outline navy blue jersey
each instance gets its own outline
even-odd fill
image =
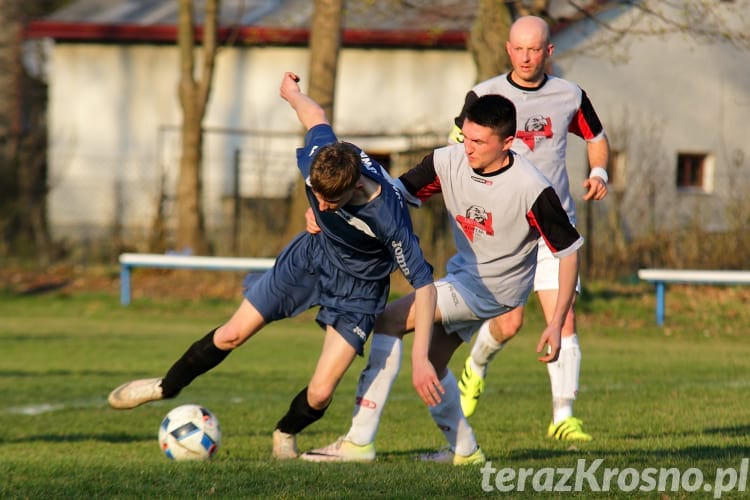
[[[381,193],[365,205],[346,205],[335,211],[320,211],[317,201],[309,184],[309,172],[312,161],[319,147],[339,141],[329,124],[320,124],[307,131],[303,148],[297,149],[297,163],[305,181],[307,195],[321,231],[320,245],[330,263],[339,269],[359,279],[368,280],[379,280],[387,277],[398,268],[415,289],[432,283],[432,268],[425,259],[413,230],[407,206],[401,194],[382,174],[381,166],[375,162],[362,150],[354,146],[361,153],[361,174],[381,184]]]

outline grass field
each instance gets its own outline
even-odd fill
[[[522,334],[499,355],[489,371],[487,390],[471,423],[494,471],[413,462],[414,455],[441,447],[444,440],[411,387],[408,356],[388,404],[377,440],[378,458],[375,464],[312,464],[299,461],[275,462],[270,457],[270,434],[296,392],[305,385],[316,360],[323,337],[308,316],[271,325],[231,356],[218,368],[197,380],[176,399],[125,411],[109,410],[105,397],[114,386],[132,378],[160,376],[192,341],[232,313],[237,302],[218,299],[187,301],[163,297],[139,298],[128,308],[120,307],[115,293],[51,293],[32,295],[0,291],[0,498],[374,498],[474,498],[499,494],[506,486],[515,497],[732,498],[747,496],[747,459],[750,455],[750,303],[747,289],[677,288],[669,291],[666,329],[654,325],[652,288],[636,285],[588,289],[579,306],[579,323],[584,360],[576,412],[596,440],[573,446],[544,438],[550,412],[548,376],[533,352],[542,321],[533,302]],[[190,401],[208,406],[221,420],[224,440],[215,460],[209,463],[174,463],[162,456],[156,441],[158,423],[170,408]],[[355,382],[365,360],[359,359],[344,380],[326,416],[301,434],[298,441],[302,450],[330,443],[349,427]],[[452,362],[456,372],[469,348],[463,347]],[[673,469],[669,477],[659,489],[661,469]],[[576,471],[568,482],[559,484],[567,468]],[[680,474],[673,491],[675,470]]]

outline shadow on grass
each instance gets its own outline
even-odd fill
[[[43,283],[28,287],[17,292],[17,296],[34,296],[41,295],[45,293],[53,292],[61,289],[65,287],[70,284],[70,280],[64,280],[60,281],[54,281]]]
[[[42,434],[24,437],[24,438],[6,440],[5,443],[33,443],[37,442],[56,443],[69,443],[76,442],[93,441],[115,443],[133,443],[138,442],[153,441],[154,437],[150,434],[138,434],[114,433],[112,434],[72,434],[66,435]]]
[[[725,460],[732,457],[747,457],[750,453],[750,446],[689,446],[684,448],[652,449],[604,450],[600,449],[592,450],[571,449],[567,450],[549,450],[535,449],[515,450],[510,455],[511,460],[538,460],[553,459],[568,456],[577,459],[589,456],[596,458],[606,457],[617,461],[632,462],[632,464],[657,462],[661,459],[679,458],[681,460]]]
[[[627,288],[613,289],[609,288],[603,289],[589,289],[584,287],[581,291],[579,300],[583,302],[597,300],[607,301],[619,298],[623,299],[640,298],[646,296],[653,296],[654,292],[653,288]]]
[[[727,427],[713,427],[704,429],[701,431],[689,431],[671,432],[670,435],[677,437],[683,437],[697,436],[702,434],[706,434],[729,437],[734,436],[746,436],[750,435],[750,424],[746,425],[743,425]],[[649,439],[649,435],[643,433],[633,434],[623,434],[622,438],[639,440],[644,439]]]
[[[750,424],[748,425],[737,426],[727,427],[720,427],[710,428],[704,429],[703,433],[710,434],[715,434],[727,436],[746,436],[750,435]]]

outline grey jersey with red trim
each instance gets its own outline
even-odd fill
[[[583,239],[572,225],[549,181],[527,160],[511,151],[509,165],[497,172],[486,176],[475,173],[468,163],[463,145],[458,144],[438,149],[423,159],[420,164],[401,176],[398,181],[412,197],[422,201],[437,193],[442,193],[449,216],[457,252],[447,263],[447,271],[455,276],[476,293],[476,297],[464,298],[480,317],[485,313],[494,314],[496,304],[514,307],[525,303],[532,288],[536,264],[537,242],[540,235],[556,256],[561,257],[576,251],[583,243]]]
[[[513,145],[513,150],[528,158],[551,182],[572,222],[576,223],[575,204],[570,192],[569,181],[566,164],[566,154],[568,133],[572,133],[588,141],[598,140],[604,132],[603,127],[586,93],[576,84],[563,79],[547,75],[540,86],[532,88],[518,86],[511,79],[508,72],[482,82],[478,84],[467,94],[462,112],[455,122],[461,128],[467,107],[480,96],[488,94],[499,94],[511,100],[515,104],[517,115],[517,131]]]

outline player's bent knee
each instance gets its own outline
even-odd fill
[[[247,336],[241,335],[238,332],[231,329],[224,325],[216,330],[214,337],[214,343],[216,347],[222,350],[232,350],[241,345],[246,340]]]
[[[307,395],[308,403],[313,409],[320,410],[325,408],[330,404],[335,386],[313,384],[308,385]]]
[[[490,330],[494,338],[499,341],[504,343],[512,339],[521,329],[523,325],[523,315],[516,315],[512,317],[500,318],[496,318],[492,325]]]
[[[403,337],[404,327],[404,322],[396,320],[391,316],[380,315],[376,320],[374,332],[399,337]]]
[[[515,329],[515,330],[504,332],[499,335],[500,339],[495,338],[498,340],[502,343],[505,343],[513,339],[516,335],[520,329]]]
[[[509,339],[515,336],[521,329],[522,325],[522,320],[521,322],[515,323],[509,325],[505,325],[501,330],[501,334],[504,339]]]
[[[389,303],[384,311],[377,316],[375,326],[375,332],[387,334],[401,338],[408,329],[414,326],[409,324],[414,322],[413,321],[414,294],[403,297]]]

